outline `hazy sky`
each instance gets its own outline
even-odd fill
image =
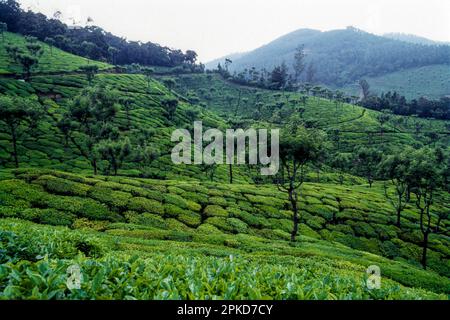
[[[39,11],[51,16],[55,11],[60,10],[66,18],[70,16],[79,16],[81,21],[85,21],[88,16],[92,17],[97,25],[115,34],[131,40],[151,41],[170,47],[195,50],[203,62],[234,52],[248,51],[269,42],[277,37],[300,28],[310,28],[324,30],[343,28],[351,25],[373,33],[399,32],[415,34],[435,40],[450,41],[450,0],[281,0],[18,0],[24,7]]]

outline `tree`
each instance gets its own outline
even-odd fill
[[[18,62],[22,65],[23,73],[24,80],[28,82],[31,78],[32,70],[38,63],[38,59],[34,56],[27,54],[20,54],[17,59],[18,59]]]
[[[351,154],[347,153],[339,153],[335,155],[334,155],[333,159],[331,163],[333,167],[337,169],[338,173],[339,184],[343,186],[344,180],[344,176],[345,172],[349,169],[351,161]]]
[[[69,105],[69,109],[60,122],[59,127],[65,128],[65,133],[76,147],[80,153],[91,165],[96,176],[98,169],[98,165],[99,155],[96,149],[97,144],[104,140],[116,141],[119,137],[117,129],[112,123],[117,113],[120,109],[118,92],[112,90],[104,86],[97,86],[84,89]]]
[[[44,41],[49,45],[50,49],[50,54],[53,55],[53,47],[55,46],[56,42],[54,38],[50,37],[46,37]]]
[[[294,56],[294,62],[293,67],[295,75],[295,80],[299,82],[300,77],[304,70],[306,65],[305,66],[305,61],[304,61],[306,56],[303,45],[297,47]]]
[[[280,159],[281,169],[276,180],[277,185],[279,190],[288,193],[288,197],[293,213],[293,228],[291,234],[291,241],[294,242],[298,232],[298,225],[300,222],[299,210],[298,205],[300,189],[305,180],[308,165],[314,163],[320,156],[323,151],[326,139],[323,132],[314,130],[309,130],[303,127],[297,127],[294,131],[282,136],[280,143]]]
[[[132,98],[127,97],[123,97],[120,99],[120,103],[123,107],[125,111],[126,115],[127,125],[127,129],[129,130],[131,126],[131,121],[130,117],[131,105],[132,105],[134,101]]]
[[[2,40],[4,43],[5,39],[5,32],[7,32],[8,28],[7,24],[3,22],[0,22],[0,33],[2,36]]]
[[[175,87],[176,83],[176,81],[172,78],[167,78],[163,80],[164,85],[171,91]]]
[[[281,65],[274,67],[274,68],[271,73],[270,86],[272,89],[276,89],[279,90],[285,87],[287,83],[288,77],[288,70],[286,65],[284,61]]]
[[[368,83],[365,79],[361,79],[359,82],[359,84],[361,89],[362,99],[365,100],[369,97],[370,93],[370,87]]]
[[[156,160],[161,156],[160,152],[157,147],[151,144],[147,144],[146,140],[145,142],[144,141],[141,146],[139,144],[132,154],[133,156],[133,162],[137,163],[141,171],[141,172],[145,173],[154,161]]]
[[[391,111],[389,110],[383,109],[382,112],[377,115],[377,120],[379,121],[380,125],[380,134],[382,142],[383,142],[384,130],[384,125],[391,120]]]
[[[356,152],[356,164],[358,173],[366,178],[369,184],[370,189],[371,188],[377,173],[376,171],[379,164],[381,160],[381,153],[374,148],[360,147]]]
[[[438,188],[443,186],[445,167],[442,165],[447,161],[441,161],[438,151],[428,148],[424,148],[418,150],[412,154],[412,162],[409,170],[409,174],[412,180],[412,185],[411,190],[415,196],[415,202],[416,206],[419,211],[419,219],[420,229],[423,235],[422,247],[423,247],[421,263],[425,270],[427,267],[427,252],[429,239],[429,235],[433,233],[439,233],[440,231],[437,222],[435,227],[433,227],[433,216],[430,210],[434,200],[434,196]],[[449,215],[443,215],[439,218],[438,216],[439,225],[442,219],[447,219]]]
[[[8,55],[13,61],[19,63],[18,58],[20,54],[23,54],[23,51],[17,46],[13,45],[9,45],[7,44],[5,48]]]
[[[99,69],[97,65],[84,65],[79,68],[80,71],[84,73],[89,84],[89,86],[92,86],[93,79],[94,79],[96,74],[98,73]]]
[[[105,170],[108,175],[111,169],[116,176],[119,169],[122,165],[124,161],[131,153],[131,144],[129,139],[126,138],[121,140],[115,141],[109,139],[101,141],[95,146],[95,152],[99,154],[99,158],[108,162],[109,164],[108,168]]]
[[[197,59],[197,53],[195,51],[191,50],[187,50],[185,54],[185,61],[193,65],[194,65]]]
[[[174,98],[167,98],[162,101],[162,105],[165,107],[167,119],[169,120],[173,120],[178,106],[178,100]]]
[[[141,70],[145,77],[147,81],[147,87],[148,91],[150,89],[150,85],[151,77],[154,72],[154,70],[153,68],[145,67],[146,68],[142,68]]]
[[[115,47],[110,47],[109,46],[108,51],[110,62],[111,64],[115,65],[116,63],[116,55],[118,54],[119,50]]]
[[[406,149],[405,151],[392,155],[385,156],[379,166],[379,173],[380,177],[390,180],[390,182],[394,188],[394,195],[390,194],[386,181],[384,184],[384,193],[386,198],[395,209],[397,218],[396,223],[397,227],[401,228],[401,214],[408,202],[407,195],[409,176],[409,170],[411,163],[410,155],[413,151],[410,149]]]
[[[89,59],[93,59],[95,58],[96,52],[98,49],[97,45],[94,43],[87,41],[83,41],[81,45],[83,55]],[[88,65],[90,62],[88,59]]]
[[[307,83],[312,84],[315,82],[315,78],[316,70],[313,63],[309,63],[306,71],[305,80]]]
[[[16,97],[0,96],[0,121],[4,122],[8,130],[8,133],[11,138],[12,150],[11,154],[17,169],[19,166],[19,157],[17,147],[18,141],[24,132],[26,132],[25,126],[26,124],[29,129],[37,126],[37,122],[40,118],[42,114],[42,109],[37,100]]]
[[[37,43],[31,42],[33,43],[30,43],[26,44],[26,48],[27,48],[31,55],[37,58],[41,57],[43,53],[43,50],[41,45]]]

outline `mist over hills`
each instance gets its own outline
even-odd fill
[[[254,50],[236,57],[236,55],[229,57],[233,62],[229,67],[231,72],[239,72],[243,70],[252,68],[269,70],[284,62],[291,69],[296,48],[303,44],[306,55],[306,63],[314,66],[315,72],[314,78],[315,82],[334,87],[340,87],[357,82],[361,78],[379,77],[396,72],[423,67],[440,65],[444,66],[450,64],[450,46],[444,45],[437,45],[433,42],[426,43],[418,37],[398,35],[379,36],[351,27],[345,29],[322,32],[317,30],[307,29],[302,29],[292,32]],[[217,59],[206,64],[206,68],[215,68],[220,61],[223,65],[224,59]],[[440,95],[446,95],[443,91]]]

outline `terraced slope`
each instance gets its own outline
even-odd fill
[[[78,70],[81,65],[91,64],[99,66],[99,70],[106,70],[112,68],[112,66],[106,63],[91,60],[68,53],[57,48],[52,48],[44,42],[36,41],[43,47],[43,54],[39,59],[39,64],[33,71],[37,73],[54,73],[73,72]],[[0,41],[0,75],[8,75],[21,74],[22,70],[21,66],[12,60],[8,55],[6,51],[6,47],[8,44],[17,46],[20,48],[25,49],[26,41],[24,37],[13,33],[5,32],[5,41]]]
[[[0,187],[0,218],[18,218],[44,224],[101,230],[112,236],[139,239],[167,240],[205,244],[218,244],[253,251],[241,243],[240,239],[257,238],[261,241],[280,241],[288,246],[292,224],[292,216],[285,194],[278,192],[275,187],[233,184],[229,185],[211,183],[136,179],[120,177],[82,176],[55,171],[22,169],[14,171],[15,179],[3,180]],[[362,187],[340,187],[324,184],[307,184],[302,192],[305,200],[301,202],[302,222],[300,229],[301,240],[298,245],[304,251],[303,242],[329,241],[410,264],[419,268],[421,236],[418,227],[418,216],[413,207],[409,206],[403,215],[401,230],[394,226],[395,216],[391,207],[387,205],[380,188],[369,189]],[[430,242],[429,267],[444,276],[450,275],[448,236],[434,234]],[[449,197],[443,194],[432,211],[448,210]],[[443,227],[449,229],[448,221]],[[267,251],[275,250],[267,247]]]
[[[426,132],[436,132],[443,143],[448,144],[448,121],[442,121],[422,119],[415,119],[399,116],[392,116],[389,122],[382,126],[378,119],[379,112],[348,104],[338,104],[334,101],[316,97],[307,97],[305,102],[300,93],[281,93],[277,91],[264,90],[236,85],[224,80],[221,76],[214,74],[207,75],[183,75],[175,78],[177,81],[175,89],[193,102],[198,100],[209,109],[218,112],[226,117],[235,117],[245,124],[257,126],[264,122],[268,122],[273,126],[280,128],[289,123],[289,118],[293,113],[294,108],[300,107],[304,109],[302,116],[303,122],[327,131],[332,139],[335,132],[339,132],[339,141],[343,151],[352,151],[355,146],[370,145],[375,145],[394,148],[408,145],[427,144],[431,143],[426,136]],[[255,120],[255,112],[259,109],[260,122]],[[417,131],[417,126],[423,129]]]
[[[121,96],[134,99],[128,114],[123,108],[115,121],[116,126],[135,143],[137,133],[147,130],[149,135],[147,143],[153,144],[161,155],[149,168],[145,168],[146,173],[153,177],[174,179],[179,176],[204,179],[208,179],[198,166],[176,166],[171,163],[170,152],[174,145],[170,140],[171,134],[175,128],[191,128],[194,120],[202,120],[205,127],[223,128],[226,124],[220,117],[213,113],[196,106],[180,101],[174,119],[167,119],[166,112],[161,100],[175,96],[159,82],[155,80],[149,82],[141,75],[111,74],[99,74],[92,84],[103,84],[119,91]],[[46,107],[47,116],[40,123],[38,128],[32,132],[25,132],[24,137],[19,143],[20,161],[30,166],[50,167],[61,170],[76,171],[91,171],[89,164],[80,154],[72,143],[67,143],[64,136],[56,126],[56,122],[60,119],[71,99],[78,94],[89,84],[83,75],[47,75],[45,76],[35,76],[29,84],[13,79],[0,80],[0,90],[10,95],[28,96],[37,95]],[[6,167],[13,167],[13,163],[10,152],[12,147],[4,124],[0,123],[0,164]],[[144,170],[138,164],[129,162],[120,173],[138,177]],[[227,174],[227,168],[219,166],[215,175],[215,179],[225,181]],[[244,174],[239,173],[245,169],[236,168],[235,177],[237,181],[248,181]]]

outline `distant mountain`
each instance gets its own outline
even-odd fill
[[[387,33],[382,36],[384,37],[392,39],[406,42],[410,43],[426,45],[450,45],[450,42],[435,41],[427,38],[414,35],[410,34],[398,33]]]
[[[244,57],[248,52],[237,52],[239,53],[234,53],[215,59],[206,63],[205,65],[206,69],[215,69],[219,63],[224,64],[224,63],[226,59],[230,59],[232,61],[240,59]]]
[[[295,50],[299,45],[304,45],[307,54],[306,63],[314,65],[316,82],[338,87],[354,82],[365,77],[375,77],[411,68],[442,64],[450,64],[450,46],[434,46],[406,42],[375,35],[363,31],[352,27],[346,29],[323,32],[310,29],[301,29],[283,36],[259,48],[244,54],[240,57],[234,58],[229,70],[238,72],[247,68],[266,69],[270,71],[273,67],[284,62],[291,68]]]

